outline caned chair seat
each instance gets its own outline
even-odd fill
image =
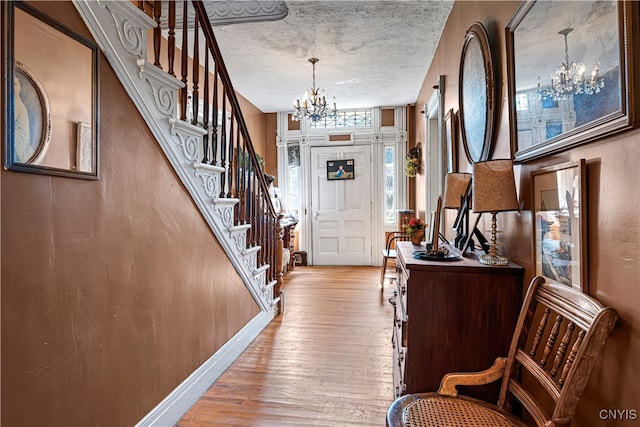
[[[518,413],[527,414],[533,425],[540,427],[565,427],[569,426],[592,369],[606,341],[619,317],[613,308],[606,307],[590,296],[563,284],[545,283],[544,277],[535,277],[531,282],[524,300],[511,342],[508,355],[497,358],[492,366],[484,371],[472,373],[451,373],[444,376],[436,393],[411,394],[399,397],[387,410],[387,425],[391,427],[412,426],[436,427],[469,426],[497,427],[502,426],[525,426],[523,422],[511,413],[511,408],[519,408]],[[458,396],[457,385],[471,386],[488,384],[497,380],[501,382],[499,397],[496,405],[468,397]],[[521,381],[526,371],[528,380]],[[540,401],[546,402],[544,407],[540,405]]]
[[[494,405],[471,398],[464,397],[454,398],[439,395],[435,393],[424,393],[405,396],[395,401],[392,408],[388,412],[397,414],[398,426],[417,427],[511,427],[515,426],[522,427],[526,426],[523,422],[510,414],[500,410]]]

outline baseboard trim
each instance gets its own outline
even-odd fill
[[[141,420],[137,423],[135,427],[143,427],[174,426],[190,408],[238,357],[270,322],[274,317],[274,313],[270,311],[262,311],[235,335],[219,350],[198,368]]]

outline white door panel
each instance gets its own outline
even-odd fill
[[[372,265],[371,234],[371,148],[367,146],[338,146],[336,147],[311,147],[311,174],[312,192],[311,196],[312,224],[312,252],[314,265]],[[354,159],[354,179],[327,180],[327,161]]]

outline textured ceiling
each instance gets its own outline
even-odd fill
[[[324,90],[329,99],[335,97],[338,109],[414,104],[454,1],[395,1],[391,0],[329,1],[287,1],[288,14],[283,20],[216,26],[214,31],[235,89],[263,112],[277,112],[290,110],[295,99],[312,85],[312,66],[307,60],[313,55],[321,60],[316,65],[316,85]]]

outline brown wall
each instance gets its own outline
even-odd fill
[[[498,214],[498,227],[504,231],[498,237],[498,243],[504,246],[505,253],[515,262],[525,267],[525,279],[527,283],[533,277],[530,200],[530,172],[542,167],[584,158],[587,162],[588,216],[588,266],[589,294],[618,310],[620,319],[592,375],[579,407],[573,426],[617,425],[612,421],[601,420],[598,413],[602,409],[640,409],[638,398],[640,394],[640,370],[637,362],[640,358],[640,261],[640,222],[636,219],[640,208],[638,185],[640,181],[640,129],[635,129],[561,153],[526,163],[515,169],[522,211]],[[435,56],[424,81],[416,105],[422,105],[427,102],[433,91],[432,87],[439,75],[446,76],[445,111],[451,108],[458,111],[458,69],[465,32],[475,20],[481,22],[488,31],[492,48],[498,61],[496,67],[502,76],[506,76],[505,42],[504,29],[520,2],[457,1],[454,6],[446,25]],[[510,157],[508,110],[506,80],[500,77],[498,84],[500,105],[496,146],[492,158]],[[425,141],[424,125],[417,108],[414,113],[415,141]],[[459,171],[471,171],[462,147],[458,146]],[[417,192],[423,192],[425,176],[417,176]],[[483,218],[485,224],[479,228],[486,231],[489,227],[488,218]]]
[[[277,178],[278,174],[277,165],[277,148],[276,144],[277,130],[277,113],[268,113],[264,114],[265,118],[264,149],[263,154],[265,158],[265,172],[276,177],[276,181],[273,185],[278,186]]]
[[[265,114],[238,93],[238,97],[241,110],[247,126],[248,131],[257,154],[258,154],[265,158],[265,151],[267,150],[265,140],[265,135],[266,123]]]
[[[115,76],[104,56],[100,57],[100,181],[90,181],[6,171],[1,171],[1,296],[2,426],[36,425],[49,426],[134,425],[260,311]],[[90,39],[88,32],[70,1],[33,3],[40,10]]]

